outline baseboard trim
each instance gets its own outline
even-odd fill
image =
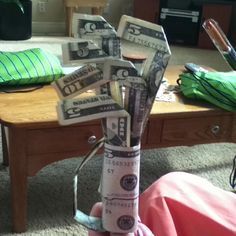
[[[38,22],[34,21],[36,22],[32,22],[32,34],[36,36],[39,35],[61,35],[59,36],[65,35],[65,22]]]

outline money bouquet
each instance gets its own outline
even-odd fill
[[[171,54],[164,32],[161,26],[128,16],[122,16],[117,32],[102,16],[96,16],[80,14],[74,14],[72,27],[75,40],[62,46],[64,64],[81,64],[80,68],[56,81],[52,84],[55,88],[61,100],[58,102],[57,109],[60,124],[67,125],[97,119],[101,119],[104,137],[95,144],[93,148],[77,168],[74,180],[74,193],[75,219],[90,229],[118,233],[134,232],[137,228],[138,214],[139,180],[140,146],[142,134],[145,127],[154,101]],[[104,151],[103,167],[99,191],[100,191],[103,204],[102,219],[89,216],[77,209],[77,184],[78,172],[84,165],[103,145]],[[92,89],[94,93],[83,93]]]

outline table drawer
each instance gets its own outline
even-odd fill
[[[159,144],[161,141],[161,135],[163,122],[161,121],[163,120],[153,119],[150,118],[148,124],[148,126],[147,145],[152,145]]]
[[[90,150],[92,146],[92,144],[98,140],[102,137],[102,129],[100,124],[96,125],[94,124],[92,125],[88,125],[72,126],[53,128],[48,128],[37,130],[32,130],[28,131],[27,139],[28,139],[27,153],[30,155],[39,154],[59,153],[68,152],[73,152],[75,151],[79,153],[83,154]]]
[[[173,144],[181,144],[185,145],[195,143],[205,143],[223,141],[227,139],[230,135],[230,130],[232,126],[232,117],[227,115],[223,116],[216,116],[200,117],[181,119],[171,119],[163,121],[163,127],[162,134],[161,143],[166,144],[166,143]]]

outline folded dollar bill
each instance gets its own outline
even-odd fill
[[[134,77],[138,75],[138,73],[134,65],[129,61],[120,59],[116,59],[112,58],[113,59],[107,59],[104,61],[103,74],[104,78],[110,80],[124,80],[128,77]]]
[[[166,37],[163,29],[160,25],[152,23],[132,17],[131,16],[123,15],[121,18],[118,28],[117,33],[117,35],[121,38],[134,43],[139,44],[143,46],[155,49],[159,51],[160,51],[168,52],[169,51]]]
[[[157,93],[161,84],[164,74],[166,68],[168,64],[168,62],[170,58],[170,54],[163,52],[156,51],[154,58],[153,56],[153,61],[151,62],[148,71],[147,69],[147,74],[146,78],[148,91],[148,97],[146,103],[146,108],[144,116],[144,120],[143,129],[145,128],[149,116]]]
[[[146,87],[141,88],[143,89],[132,87],[128,87],[125,92],[125,96],[124,105],[125,108],[131,116],[131,146],[134,146],[139,144],[141,140],[141,136],[143,132],[144,126],[143,128],[146,109],[147,109],[146,105],[148,97],[148,91]]]
[[[102,16],[98,15],[93,15],[85,14],[75,13],[73,14],[72,23],[72,35],[77,38],[89,39],[94,38],[99,38],[103,36],[112,36],[116,35],[116,31],[115,30]]]
[[[120,41],[115,30],[102,16],[75,13],[73,14],[72,27],[72,34],[73,34],[75,38],[85,39],[86,40],[90,40],[107,55],[110,56],[114,57],[119,58],[121,54]]]
[[[106,95],[99,95],[93,96],[83,98],[73,99],[69,99],[58,102],[57,109],[58,117],[60,125],[66,125],[78,123],[93,120],[109,117],[126,116],[127,112],[113,100],[110,96]]]
[[[129,16],[123,15],[118,26],[117,35],[123,40],[122,43],[126,49],[126,57],[129,54],[137,55],[138,57],[143,56],[147,58],[144,63],[143,67],[142,77],[146,78],[149,72],[152,65],[164,58],[157,58],[158,52],[166,55],[167,60],[169,60],[171,54],[167,39],[162,26],[142,20]],[[138,50],[131,44],[135,45],[139,45]]]
[[[99,39],[95,38],[91,38],[92,41],[108,55],[111,57],[116,58],[120,58],[121,56],[121,45],[120,40],[117,36],[113,35],[106,35],[108,36],[103,36],[100,38]]]
[[[62,48],[63,64],[72,64],[76,65],[81,64],[94,62],[98,61],[102,61],[106,58],[111,57],[106,53],[92,41],[90,40],[86,40],[78,39],[78,41],[69,42],[64,44],[62,44]]]
[[[102,127],[103,131],[104,137],[106,137],[106,142],[111,143],[109,144],[124,146],[129,146],[130,144],[130,117],[128,113],[125,117],[111,117],[103,118],[101,122]],[[103,85],[96,89],[96,94],[105,94],[111,96],[114,100],[118,104],[122,107],[123,107],[123,101],[122,90],[118,81],[111,81]]]
[[[158,50],[152,52],[145,62],[143,69],[143,77],[148,81],[150,81],[150,76],[152,73],[152,77],[154,73],[158,75],[155,77],[159,77],[159,81],[163,80],[162,79],[163,72],[164,72],[168,64],[171,54],[171,52],[167,52],[159,51]]]
[[[125,147],[129,147],[130,145],[130,116],[127,112],[127,115],[122,117],[108,117],[106,120],[106,128],[104,134],[106,141],[106,143],[117,146]]]
[[[132,87],[134,89],[138,90],[142,90],[147,89],[147,84],[145,80],[141,77],[137,76],[138,77],[127,77],[126,80],[122,81],[121,82],[123,86],[130,88]]]
[[[52,83],[52,85],[61,99],[66,99],[74,97],[90,89],[96,88],[98,86],[107,82],[103,80],[103,75],[101,70],[89,64],[83,66],[71,73],[67,75]]]
[[[112,97],[119,105],[123,107],[123,102],[122,87],[121,87],[119,82],[117,81],[110,81],[107,83],[102,85],[98,88],[96,90],[96,94],[106,94]]]

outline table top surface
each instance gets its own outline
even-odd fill
[[[31,92],[19,93],[0,93],[0,120],[4,125],[9,126],[22,126],[53,125],[58,125],[57,113],[56,112],[56,104],[59,99],[55,91],[51,85],[46,85],[41,88]],[[169,102],[154,102],[150,117],[160,116],[160,117],[176,115],[178,113],[186,116],[193,113],[212,112],[218,112],[222,113],[224,111],[215,107],[205,103],[201,103],[187,99],[180,95],[175,95],[175,101]],[[182,66],[169,66],[166,71],[164,76],[168,81],[169,84],[176,84],[176,81],[183,68]]]

